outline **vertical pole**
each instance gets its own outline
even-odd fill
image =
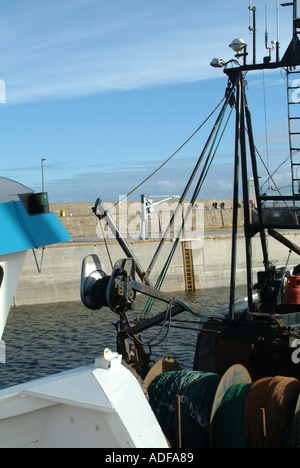
[[[250,15],[249,22],[249,31],[253,33],[253,65],[257,64],[256,63],[256,11],[257,11],[256,7],[252,7],[252,5],[251,0],[250,0],[249,11],[249,17]],[[253,25],[252,22],[252,15],[253,17]]]
[[[45,192],[44,174],[44,161],[45,161],[47,160],[43,158],[41,159],[42,171],[42,191]]]
[[[247,283],[248,307],[250,307],[253,301],[252,290],[252,255],[251,234],[249,229],[250,225],[249,193],[248,186],[248,176],[247,165],[246,144],[245,129],[244,106],[244,92],[242,92],[241,99],[241,118],[240,120],[241,126],[240,130],[241,132],[240,136],[241,140],[241,159],[242,179],[244,210],[245,241],[246,253],[246,261]],[[242,88],[244,85],[242,82],[241,84]]]
[[[144,194],[142,194],[141,197],[141,220],[140,239],[143,240],[148,239],[147,220],[147,212],[146,201],[145,203],[146,198]]]
[[[250,110],[248,105],[245,93],[244,94],[244,99],[246,119],[249,142],[252,169],[257,205],[257,209],[259,221],[259,225],[263,225],[263,218],[261,201],[260,196],[259,182],[255,148],[253,132],[252,122]],[[266,234],[265,230],[261,228],[260,232],[261,242],[265,269],[268,269],[270,265],[269,264],[268,252]]]
[[[136,271],[141,280],[144,281],[145,272],[142,267],[137,258],[127,243],[121,232],[108,212],[103,204],[101,198],[97,198],[93,211],[97,217],[101,220],[104,218],[110,229],[114,235],[120,246],[127,257],[135,260],[136,264]],[[148,279],[145,283],[150,286],[152,285]]]
[[[253,7],[253,65],[257,64],[256,63],[256,10],[257,12],[256,7]]]
[[[297,28],[295,24],[295,21],[293,21],[293,32],[294,50],[294,56],[296,59],[297,55],[297,45],[298,41],[297,32]],[[293,5],[293,20],[295,20],[298,16],[298,0],[294,0]]]
[[[280,44],[279,27],[279,1],[277,0],[276,9],[277,7],[277,34],[276,51],[276,61],[279,62],[280,60],[279,49],[280,51]]]
[[[181,422],[181,402],[180,395],[176,395],[176,405],[177,423],[177,448],[181,449],[182,447],[182,441]]]
[[[233,218],[232,241],[231,264],[230,298],[229,307],[229,318],[234,320],[234,311],[236,276],[236,264],[237,242],[238,207],[239,174],[240,146],[241,124],[241,87],[242,75],[240,72],[238,75],[238,81],[236,93],[236,124],[235,147],[234,177],[234,184],[233,207]]]
[[[227,106],[232,94],[232,90],[228,94],[226,101],[223,106],[206,143],[191,176],[187,185],[182,195],[175,211],[172,217],[169,225],[164,235],[161,240],[146,272],[145,279],[146,280],[148,279],[158,258],[166,239],[166,232],[171,229],[178,214],[178,210],[181,210],[184,201],[188,192],[201,164],[202,160],[203,160],[210,143],[217,129],[222,117],[225,110]]]

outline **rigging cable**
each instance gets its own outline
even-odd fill
[[[263,86],[264,104],[264,109],[265,127],[266,146],[267,167],[269,171],[269,154],[268,135],[267,116],[266,93],[265,84],[265,77],[264,70],[262,71],[263,77]]]
[[[141,341],[133,331],[126,312],[123,312],[120,316],[120,321],[122,329],[130,340],[138,343],[144,346],[153,347],[158,345],[162,343],[167,337],[171,328],[172,324],[172,307],[177,305],[181,307],[188,313],[199,318],[204,317],[207,319],[213,319],[221,321],[226,321],[226,317],[220,313],[212,312],[205,314],[195,311],[184,302],[179,299],[174,298],[168,303],[166,312],[164,320],[159,332],[150,340],[146,342]],[[164,330],[168,321],[168,324],[166,332],[164,336],[157,342],[155,342]],[[199,325],[199,322],[193,322],[198,325]],[[192,321],[187,323],[193,323]]]
[[[254,145],[255,150],[261,161],[268,175],[275,187],[281,197],[283,197],[281,192],[279,188],[277,186],[265,163],[256,146]],[[293,218],[295,221],[297,225],[297,220],[295,216],[285,200],[283,200],[283,202]],[[248,134],[248,131],[247,132]]]
[[[210,114],[195,131],[178,149],[153,172],[144,180],[126,195],[120,200],[113,205],[110,209],[114,208],[116,206],[124,200],[126,199],[139,188],[144,184],[151,178],[171,160],[188,142],[192,139],[205,124],[212,116],[217,110],[225,99],[225,97],[224,97]]]
[[[272,174],[272,177],[274,177],[274,176],[281,167],[290,160],[290,153],[285,160],[278,166]],[[260,188],[261,193],[262,191],[262,190],[265,184],[270,180],[271,176],[270,175],[262,185]]]
[[[104,230],[102,224],[103,219],[99,219],[99,222],[101,229],[102,234],[106,248],[108,256],[112,270],[114,269],[114,267],[111,256],[109,248],[105,234],[104,235]]]
[[[189,209],[183,221],[179,232],[176,238],[170,253],[164,266],[155,284],[155,289],[160,290],[176,250],[187,219],[195,203],[208,173],[210,167],[212,163],[224,134],[228,124],[234,107],[232,107],[231,111],[225,125],[215,149],[213,154],[212,153],[220,130],[225,116],[226,108],[225,109],[217,131],[210,150],[203,168],[197,185],[195,190],[190,204]],[[149,298],[147,302],[141,315],[140,319],[144,319],[149,316],[155,300],[154,298]]]

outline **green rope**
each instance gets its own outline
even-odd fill
[[[231,386],[224,396],[220,405],[215,414],[213,422],[213,448],[247,448],[245,429],[245,418],[244,409],[245,401],[251,389],[252,384],[237,384]]]
[[[181,395],[181,422],[182,444],[182,448],[207,448],[209,444],[209,424],[212,407],[216,391],[222,377],[215,374],[192,371],[175,371],[160,374],[152,383],[148,390],[150,404],[162,428],[172,447],[176,447],[177,434],[176,415],[175,404],[177,395]]]
[[[174,243],[170,253],[164,266],[155,284],[155,289],[160,290],[163,283],[176,250],[180,239],[184,230],[185,224],[188,217],[197,200],[198,196],[218,149],[232,114],[233,108],[231,110],[227,120],[217,144],[215,150],[214,149],[225,115],[227,107],[225,107],[224,111],[207,157],[200,176],[196,187],[187,213],[182,223],[180,230]],[[140,319],[144,319],[148,317],[152,309],[155,299],[150,297],[149,297],[140,317]]]

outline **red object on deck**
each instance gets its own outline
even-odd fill
[[[287,303],[300,304],[300,276],[291,276],[287,277],[287,286],[285,292],[285,302]]]

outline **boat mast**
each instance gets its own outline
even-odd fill
[[[266,232],[267,228],[271,233],[276,228],[290,229],[295,228],[295,224],[277,224],[265,222],[263,218],[262,201],[270,200],[285,201],[294,200],[295,197],[279,196],[274,197],[261,196],[259,188],[259,180],[257,167],[256,154],[252,128],[251,114],[246,98],[244,76],[246,72],[252,71],[283,68],[290,69],[295,68],[300,65],[300,53],[298,54],[300,19],[298,17],[298,0],[291,2],[282,6],[293,6],[293,38],[282,59],[279,59],[279,18],[277,13],[277,28],[276,59],[273,63],[271,53],[273,49],[268,47],[269,55],[263,58],[263,63],[256,63],[256,8],[250,3],[250,23],[249,30],[254,34],[253,43],[253,64],[247,64],[247,44],[241,39],[237,39],[231,43],[230,47],[237,53],[236,58],[244,60],[241,66],[237,60],[231,60],[227,63],[223,60],[214,59],[212,66],[223,64],[224,72],[233,84],[237,79],[236,92],[236,119],[235,142],[234,177],[233,222],[230,294],[229,317],[234,319],[234,310],[236,279],[237,238],[239,173],[241,168],[244,207],[247,284],[248,305],[249,309],[253,303],[252,292],[252,261],[251,240],[256,234],[260,233],[263,256],[263,262],[266,269],[270,268],[267,245]],[[248,136],[253,177],[257,204],[258,222],[254,223],[250,219],[246,149],[246,131]],[[251,11],[253,15],[253,24],[251,20]],[[229,63],[236,66],[229,67]],[[300,197],[296,195],[298,200]]]

